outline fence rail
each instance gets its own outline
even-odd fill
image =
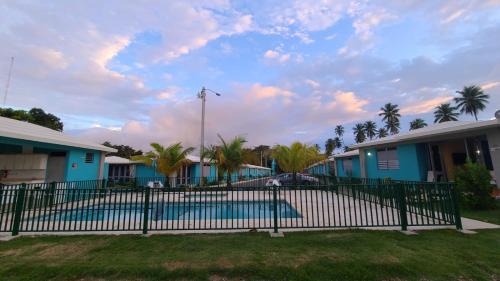
[[[405,183],[345,183],[325,180],[315,185],[279,186],[266,186],[259,181],[249,185],[156,188],[120,186],[111,187],[105,181],[56,183],[34,186],[26,185],[6,186],[0,187],[0,232],[11,232],[15,235],[21,232],[137,231],[190,230],[267,229],[322,228],[381,227],[400,227],[405,230],[408,226],[451,225],[461,228],[460,215],[457,208],[456,193],[453,184]]]

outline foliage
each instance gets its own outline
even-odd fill
[[[55,130],[59,131],[63,131],[63,124],[59,118],[53,114],[44,112],[41,108],[33,108],[29,111],[21,110],[15,110],[11,108],[0,108],[0,116],[21,121],[25,121],[34,124],[49,128]]]
[[[465,86],[462,91],[456,91],[460,96],[453,99],[457,104],[457,106],[461,113],[470,114],[474,116],[476,120],[478,120],[477,116],[478,112],[484,110],[486,107],[487,102],[488,104],[489,95],[484,93],[480,86],[474,85],[469,86]]]
[[[181,143],[178,143],[165,147],[157,143],[150,143],[153,150],[143,155],[136,155],[131,157],[132,160],[144,162],[146,165],[151,166],[155,163],[157,171],[163,174],[168,177],[172,176],[177,170],[184,165],[191,163],[191,161],[186,158],[195,148],[189,147],[184,149]]]
[[[246,141],[246,139],[240,136],[235,137],[230,143],[226,142],[219,134],[218,136],[221,142],[219,149],[218,156],[218,161],[217,165],[219,170],[227,173],[227,187],[231,187],[231,176],[234,172],[238,171],[241,167],[246,161],[244,152],[243,145]]]
[[[386,129],[392,134],[396,134],[399,132],[400,124],[399,118],[401,117],[398,105],[390,103],[388,103],[379,109],[382,111],[379,114],[379,116],[382,116],[382,121],[386,121]]]
[[[457,121],[458,119],[459,114],[460,113],[456,112],[457,108],[450,105],[450,103],[445,103],[436,107],[434,112],[434,116],[435,118],[434,123],[439,123],[451,121]]]
[[[367,137],[371,140],[376,136],[377,132],[377,126],[375,122],[371,121],[367,121],[363,124],[366,135],[366,137]]]
[[[315,146],[310,146],[306,144],[298,142],[294,142],[289,146],[281,145],[277,145],[273,147],[273,156],[276,160],[279,166],[282,171],[292,173],[294,184],[296,181],[296,174],[303,171],[310,165],[314,163],[323,159],[318,150]]]
[[[344,127],[341,125],[337,125],[335,128],[335,133],[337,137],[342,138],[342,137],[344,133]]]
[[[365,127],[363,124],[359,123],[353,127],[353,131],[356,143],[361,143],[365,141],[366,140]]]
[[[379,138],[383,138],[388,136],[388,132],[386,128],[380,128],[378,131],[377,137]]]
[[[336,147],[336,144],[334,139],[330,138],[325,142],[325,154],[326,156],[330,156],[333,152]]]
[[[458,168],[455,172],[455,180],[459,191],[460,191],[462,203],[466,207],[474,209],[492,209],[495,205],[495,200],[492,196],[493,186],[491,183],[492,178],[487,168],[483,165],[469,161],[462,167]]]
[[[101,145],[116,149],[118,151],[115,153],[109,153],[108,156],[117,156],[129,159],[133,156],[137,155],[141,155],[144,153],[140,150],[136,150],[133,148],[127,145],[117,145],[111,144],[108,140]]]
[[[423,128],[427,126],[427,124],[424,120],[420,118],[417,118],[410,122],[410,130],[413,130]]]

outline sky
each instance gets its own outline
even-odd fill
[[[195,0],[143,1],[60,1],[4,0],[0,3],[0,88],[3,95],[11,56],[15,58],[6,106],[22,109],[39,107],[62,118],[67,133],[98,142],[108,141],[119,144],[127,144],[139,149],[146,149],[151,141],[166,145],[181,142],[186,146],[199,146],[201,107],[197,94],[203,86],[221,93],[221,97],[208,93],[206,105],[206,144],[217,143],[217,133],[228,139],[238,135],[248,139],[248,146],[286,144],[297,141],[324,146],[325,139],[334,136],[334,126],[341,124],[346,127],[345,144],[353,143],[352,128],[355,123],[372,120],[383,126],[378,114],[380,107],[389,102],[400,105],[402,116],[402,131],[408,130],[410,120],[422,118],[432,125],[434,106],[451,101],[458,90],[468,85],[479,85],[491,98],[486,110],[479,114],[479,119],[491,119],[500,106],[500,0],[427,0],[334,1],[324,0],[269,1]],[[460,120],[472,120],[471,116],[461,115]]]

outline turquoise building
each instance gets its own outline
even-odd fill
[[[453,181],[455,170],[469,160],[483,164],[491,173],[493,180],[492,184],[499,186],[498,179],[500,179],[500,122],[499,118],[482,121],[453,121],[441,123],[367,142],[351,146],[359,150],[360,177],[375,178],[389,178],[398,180],[421,181]]]
[[[0,117],[0,183],[5,184],[54,182],[81,181],[103,179],[105,174],[104,160],[107,152],[115,152],[114,149],[90,142],[53,130],[40,126],[7,118]]]
[[[153,180],[164,180],[165,176],[157,172],[155,165],[148,166],[139,161],[135,161],[115,156],[105,158],[107,174],[108,180],[121,181],[126,181],[134,179],[138,179],[144,181],[149,179]],[[200,184],[201,175],[200,170],[199,157],[188,155],[187,157],[192,163],[182,166],[170,180],[172,185],[188,185],[192,186]],[[247,164],[243,164],[239,171],[232,174],[231,179],[233,182],[261,177],[266,177],[271,175],[271,170],[270,168]],[[206,160],[204,167],[204,177],[207,184],[217,182],[217,180],[226,180],[227,174],[217,177],[218,172],[216,165]]]
[[[336,170],[336,176],[341,177],[360,177],[361,173],[360,161],[359,154],[359,150],[355,150],[335,155],[333,157],[335,161]]]
[[[305,171],[307,174],[314,175],[327,175],[331,176],[335,175],[335,164],[334,159],[335,158],[331,157],[330,158],[317,162],[309,166]]]

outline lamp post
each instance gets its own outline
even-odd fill
[[[198,94],[198,99],[199,97],[202,101],[202,106],[201,127],[201,134],[200,155],[200,186],[204,186],[203,185],[204,170],[203,172],[204,165],[204,138],[205,116],[205,112],[206,92],[208,91],[213,93],[217,96],[221,96],[221,94],[211,90],[204,87],[203,86],[201,90]]]

